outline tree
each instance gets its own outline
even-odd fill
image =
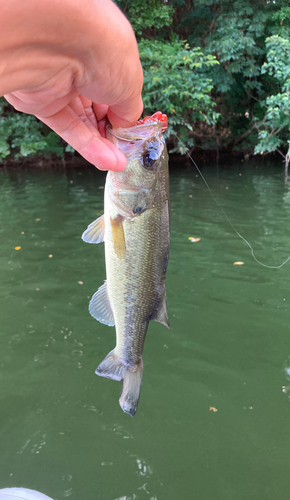
[[[189,149],[193,148],[195,144],[194,138],[198,135],[198,131],[204,127],[208,128],[216,124],[219,118],[219,113],[215,111],[215,103],[210,95],[214,85],[207,69],[219,64],[216,57],[210,54],[205,55],[199,46],[192,47],[176,33],[172,32],[175,12],[174,6],[155,0],[137,0],[130,2],[122,0],[116,2],[128,17],[136,34],[139,47],[140,57],[144,72],[144,80],[143,97],[145,114],[152,114],[158,110],[168,115],[169,126],[165,135],[174,146],[169,151],[184,154]]]
[[[204,73],[204,68],[210,67],[218,63],[215,57],[209,55],[205,56],[198,46],[192,50],[187,43],[180,40],[175,35],[169,42],[143,39],[139,42],[139,50],[144,72],[144,93],[143,97],[145,114],[152,114],[159,109],[168,115],[169,123],[167,134],[175,146],[169,151],[184,154],[187,149],[194,147],[193,135],[195,122],[201,122],[211,125],[217,122],[219,115],[214,110],[215,104],[209,94],[213,88],[211,79]]]
[[[256,126],[258,131],[258,137],[259,141],[255,147],[255,153],[262,154],[266,152],[278,151],[284,157],[286,164],[286,168],[288,168],[290,157],[290,40],[276,35],[266,39],[267,61],[262,65],[261,73],[267,75],[269,79],[278,93],[267,96],[264,102],[260,103],[266,111],[262,120],[257,120]],[[279,149],[288,143],[286,155]]]
[[[15,111],[13,107],[8,104],[3,97],[0,100],[0,160],[9,157],[18,158],[38,155],[49,156],[54,155],[63,158],[66,145],[57,135],[33,116],[20,113]]]
[[[289,161],[289,140],[290,18],[290,8],[286,0],[146,0],[115,0],[130,21],[137,37],[141,59],[144,70],[144,114],[151,114],[159,110],[167,114],[169,119],[167,135],[171,144],[171,150],[183,154],[194,147],[206,149],[223,149],[228,152],[237,151],[248,155],[278,151]],[[49,154],[52,150],[59,155],[64,153],[65,144],[34,118],[16,113],[12,116],[11,107],[2,105],[0,156],[27,154]],[[178,142],[176,135],[183,141]]]

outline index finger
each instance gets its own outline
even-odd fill
[[[125,168],[127,161],[124,155],[108,140],[100,136],[98,130],[84,123],[70,107],[66,106],[56,114],[48,117],[44,117],[38,116],[39,119],[53,130],[67,142],[87,160],[101,170],[109,170],[120,171]]]

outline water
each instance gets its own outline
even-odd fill
[[[290,263],[279,270],[264,269],[254,261],[247,246],[235,234],[216,206],[194,169],[176,168],[171,172],[172,224],[171,256],[168,270],[167,291],[171,330],[156,323],[150,324],[144,351],[144,374],[139,409],[134,419],[121,412],[118,403],[121,384],[95,376],[94,369],[114,345],[114,329],[98,323],[87,313],[89,299],[105,278],[103,245],[86,245],[79,237],[88,224],[102,213],[104,174],[89,168],[81,171],[32,170],[0,172],[0,276],[1,324],[0,333],[0,488],[20,486],[38,490],[57,500],[68,498],[72,500],[166,500],[195,498],[199,500],[284,500],[289,497],[290,433],[290,335],[289,331],[290,297]],[[238,166],[222,169],[214,167],[201,169],[215,195],[238,230],[253,246],[258,259],[270,265],[278,265],[290,255],[289,217],[290,213],[290,187],[284,181],[283,167]],[[201,238],[199,242],[190,242],[189,237]],[[244,265],[233,265],[240,260]]]

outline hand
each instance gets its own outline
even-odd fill
[[[108,118],[114,127],[124,127],[132,125],[139,117],[142,111],[141,91],[143,79],[136,41],[129,23],[117,7],[109,0],[88,1],[85,8],[76,0],[64,0],[55,4],[49,0],[28,0],[28,15],[26,9],[23,24],[14,37],[24,51],[21,62],[12,66],[12,75],[2,75],[0,65],[0,91],[4,86],[6,99],[18,110],[35,115],[57,133],[86,159],[102,170],[122,170],[126,165],[126,158],[114,145],[105,138],[105,127]],[[16,8],[23,14],[20,0],[10,0],[14,5],[14,17]],[[65,25],[60,33],[59,20],[65,18]],[[30,36],[28,46],[20,43],[26,36]],[[10,50],[8,39],[8,57],[15,47],[15,39]],[[36,43],[40,36],[44,38],[42,44]],[[33,9],[33,16],[29,16],[29,9]],[[10,25],[8,37],[13,30]]]

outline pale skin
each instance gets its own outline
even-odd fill
[[[0,30],[0,92],[17,110],[34,115],[46,124],[72,146],[87,160],[101,170],[122,171],[126,165],[126,158],[114,145],[105,138],[105,127],[108,119],[114,128],[131,126],[140,117],[143,108],[141,96],[143,77],[136,40],[130,24],[115,4],[110,0],[24,0],[10,0],[1,3]]]

